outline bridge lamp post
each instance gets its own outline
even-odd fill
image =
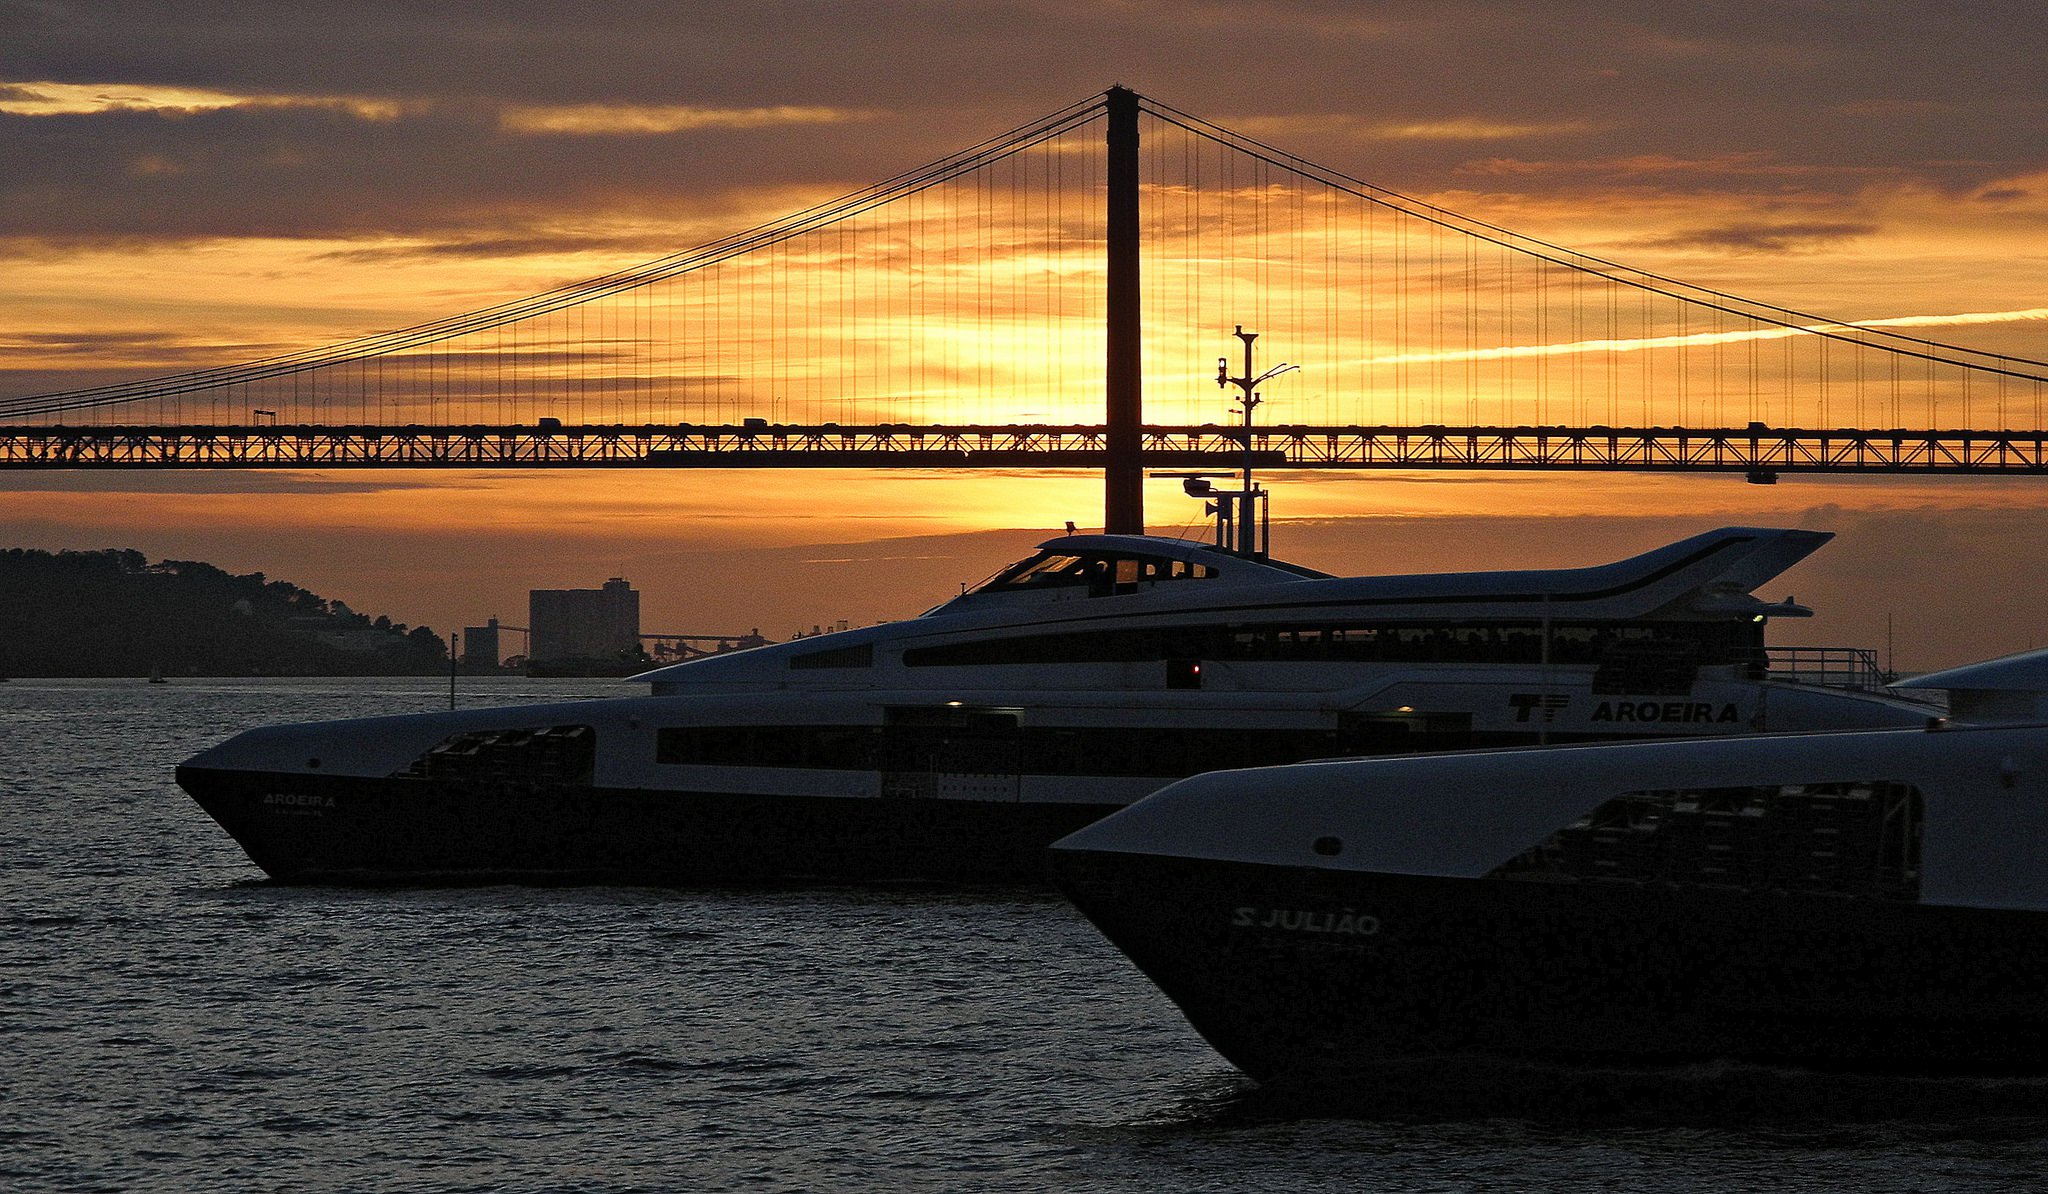
[[[1246,557],[1263,554],[1264,548],[1255,523],[1255,511],[1267,493],[1255,485],[1253,474],[1254,445],[1253,434],[1253,411],[1262,401],[1256,392],[1258,386],[1279,375],[1298,370],[1299,366],[1283,363],[1254,375],[1253,344],[1259,334],[1247,332],[1238,324],[1233,334],[1243,342],[1245,370],[1241,376],[1230,377],[1227,357],[1219,357],[1217,380],[1219,388],[1233,384],[1240,388],[1243,417],[1243,444],[1245,459],[1242,469],[1243,491],[1236,495],[1224,495],[1236,505],[1237,551]]]

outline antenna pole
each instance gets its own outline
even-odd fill
[[[1243,440],[1242,490],[1235,495],[1220,495],[1235,506],[1235,551],[1248,558],[1263,555],[1267,552],[1269,524],[1261,512],[1265,492],[1256,486],[1254,478],[1254,446],[1253,411],[1263,401],[1256,392],[1258,386],[1271,378],[1299,368],[1285,362],[1262,373],[1254,373],[1253,344],[1259,334],[1246,332],[1240,323],[1233,334],[1243,342],[1244,356],[1243,375],[1235,377],[1228,375],[1228,358],[1218,358],[1217,385],[1237,385],[1244,419]]]
[[[1246,333],[1241,324],[1236,326],[1233,334],[1243,342],[1244,370],[1242,377],[1234,379],[1243,389],[1241,400],[1244,419],[1244,463],[1242,467],[1242,483],[1247,503],[1241,520],[1239,550],[1246,554],[1252,554],[1250,495],[1256,492],[1253,471],[1253,411],[1262,402],[1253,389],[1257,383],[1253,369],[1253,345],[1258,333]]]

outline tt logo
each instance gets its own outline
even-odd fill
[[[1509,704],[1516,712],[1515,722],[1524,723],[1531,721],[1533,712],[1541,710],[1541,722],[1548,723],[1553,721],[1558,711],[1566,707],[1569,702],[1568,694],[1548,694],[1516,693],[1509,696]]]

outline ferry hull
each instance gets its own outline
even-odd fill
[[[1392,875],[1064,848],[1054,852],[1055,878],[1068,897],[1165,992],[1222,1055],[1256,1080],[1317,1085],[1356,1081],[1407,1062],[1477,1058],[1548,1064],[1658,1066],[1727,1059],[1882,1074],[2048,1073],[2048,918],[2032,912],[1932,906],[1903,902],[1596,882],[1553,883]]]
[[[630,884],[676,886],[723,883],[924,881],[977,884],[1045,884],[1049,843],[1115,810],[1116,806],[921,799],[841,798],[562,786],[467,786],[406,777],[366,778],[187,767],[178,768],[177,781],[271,878],[288,883],[371,886],[505,882]]]

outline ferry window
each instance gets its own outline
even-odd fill
[[[885,723],[890,726],[933,726],[951,729],[996,732],[1016,729],[1021,715],[1018,709],[956,705],[930,706],[887,706],[884,711]]]
[[[1207,579],[1220,574],[1210,565],[1141,554],[1123,555],[1083,555],[1056,553],[1035,558],[1013,565],[971,591],[992,592],[1087,585],[1098,595],[1133,591],[1138,584],[1184,579]]]
[[[1221,624],[1047,634],[910,649],[904,659],[911,666],[1152,661],[1179,658],[1209,660],[1440,663],[1539,663],[1546,655],[1544,627],[1538,622],[1496,622],[1453,625],[1379,625]],[[1552,625],[1548,638],[1548,661],[1557,664],[1599,665],[1612,671],[1647,659],[1685,672],[1685,684],[1696,666],[1746,658],[1747,630],[1714,622],[1625,624],[1576,623]]]
[[[1919,891],[1924,798],[1908,783],[1873,779],[1810,784],[1641,791],[1620,794],[1491,873],[1493,878],[1630,882],[1685,887],[1703,886],[1915,900]]]
[[[916,710],[891,710],[887,724],[661,728],[656,739],[658,763],[861,771],[1179,777],[1208,771],[1368,753],[1460,748],[1470,744],[1470,717],[1423,715],[1367,727],[1348,714],[1338,729],[1307,727],[1218,730],[1214,728],[1154,726],[1141,733],[1113,727],[1042,727],[1018,725],[1015,710],[973,709],[928,715]]]
[[[979,587],[976,592],[1065,586],[1086,583],[1087,577],[1082,557],[1069,554],[1050,554],[1014,565]]]
[[[1136,584],[1193,579],[1205,579],[1217,574],[1217,570],[1207,565],[1155,556],[1134,555],[1113,558],[1114,578],[1117,592],[1129,592]]]
[[[805,749],[802,755],[804,765],[817,768],[859,770],[872,768],[875,764],[875,733],[870,727],[845,727],[823,726],[803,731]]]
[[[471,731],[458,734],[434,746],[397,774],[464,782],[589,785],[594,773],[596,745],[595,729],[581,724],[538,728]]]
[[[1141,573],[1141,562],[1135,557],[1099,557],[1088,561],[1090,595],[1096,597],[1135,592]]]
[[[791,669],[866,668],[873,666],[874,649],[872,642],[852,646],[840,647],[791,656],[788,665]]]

